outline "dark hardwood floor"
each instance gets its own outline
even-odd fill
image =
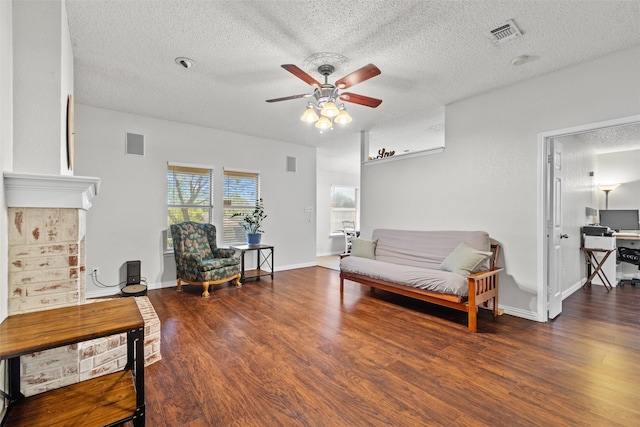
[[[214,286],[209,299],[200,298],[201,288],[187,285],[180,294],[174,288],[149,291],[149,297],[162,322],[162,360],[146,368],[146,418],[148,426],[468,426],[640,426],[640,309],[640,290],[630,285],[607,292],[601,286],[579,291],[564,301],[563,313],[553,322],[539,323],[505,315],[493,320],[489,311],[480,310],[477,334],[468,333],[464,313],[378,291],[372,295],[366,287],[346,281],[344,299],[340,300],[338,271],[317,267],[277,272],[274,279],[247,283],[241,288]]]

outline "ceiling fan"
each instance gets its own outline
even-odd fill
[[[349,123],[351,118],[346,111],[344,104],[339,108],[336,104],[338,100],[349,102],[373,108],[379,107],[383,100],[348,92],[340,92],[340,90],[345,89],[372,78],[382,73],[375,65],[369,64],[343,77],[332,84],[328,83],[328,78],[335,70],[334,65],[326,64],[318,66],[318,72],[326,78],[323,84],[294,64],[284,64],[280,66],[316,89],[311,93],[265,100],[269,103],[302,98],[314,98],[315,102],[309,102],[301,120],[308,122],[315,122],[317,127],[322,130],[332,128],[333,122],[340,123]]]

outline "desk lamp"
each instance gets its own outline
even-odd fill
[[[605,209],[608,210],[608,197],[610,192],[620,186],[620,184],[598,184],[599,189],[605,192],[606,196]]]

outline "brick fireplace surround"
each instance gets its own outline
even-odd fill
[[[9,267],[8,284],[8,315],[94,302],[86,299],[86,212],[91,206],[91,200],[98,194],[99,178],[49,175],[11,173],[4,172],[5,194],[8,208],[8,263]],[[48,350],[21,357],[21,392],[28,396],[123,369],[126,362],[126,334],[121,334]],[[145,321],[145,366],[161,359],[160,348],[160,321],[147,297],[136,297],[136,302]]]

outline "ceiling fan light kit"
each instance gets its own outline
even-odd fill
[[[346,109],[343,104],[340,109],[340,111],[338,115],[334,120],[335,123],[342,124],[346,124],[351,122],[352,120],[351,116],[350,116],[346,110]]]
[[[320,118],[313,107],[310,103],[307,107],[307,108],[301,117],[301,121],[309,123],[315,123]]]
[[[336,104],[331,100],[329,100],[323,106],[321,111],[321,115],[331,118],[335,117],[339,114],[339,110]]]
[[[336,70],[333,65],[324,63],[318,66],[316,71],[325,77],[324,83],[319,82],[300,68],[293,64],[282,64],[283,68],[313,87],[315,91],[311,94],[296,95],[266,100],[269,103],[301,98],[315,97],[315,101],[308,102],[306,109],[300,119],[304,122],[315,123],[315,127],[322,131],[333,129],[333,124],[349,124],[352,120],[343,103],[338,107],[337,102],[338,100],[376,108],[383,100],[351,93],[340,93],[340,89],[345,89],[359,83],[367,80],[382,73],[375,65],[369,64],[351,73],[332,84],[328,83],[328,77]]]
[[[321,130],[327,130],[332,128],[332,121],[326,116],[320,116],[320,117],[316,123],[315,122],[315,127]]]

